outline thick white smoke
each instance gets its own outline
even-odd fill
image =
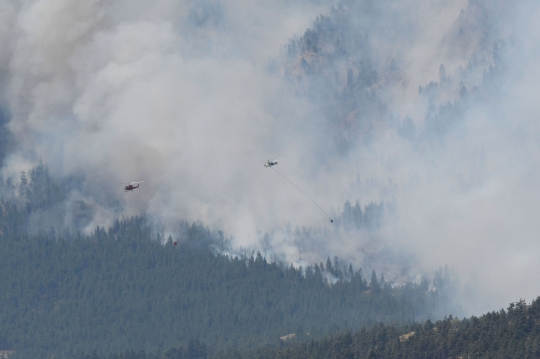
[[[13,28],[6,33],[5,47],[11,55],[1,64],[8,69],[8,103],[13,116],[10,126],[18,141],[18,150],[8,161],[7,173],[17,173],[41,158],[58,176],[82,172],[86,175],[86,184],[97,197],[101,191],[108,196],[125,181],[145,180],[144,188],[137,192],[155,213],[167,220],[202,220],[207,223],[221,222],[228,232],[237,232],[248,224],[253,233],[256,218],[262,218],[270,198],[281,196],[267,187],[262,160],[276,155],[276,147],[296,146],[294,137],[286,134],[295,118],[302,118],[306,104],[289,99],[279,80],[271,77],[266,71],[271,55],[277,54],[292,34],[302,32],[321,10],[308,4],[289,6],[285,3],[218,2],[212,1],[159,2],[151,4],[56,1],[29,2],[11,11]],[[141,212],[146,209],[143,203],[120,192],[114,196],[126,201],[126,214]]]
[[[277,1],[120,1],[112,3],[100,1],[40,0],[0,3],[0,104],[11,112],[10,128],[17,141],[17,149],[6,160],[4,176],[16,176],[42,159],[56,176],[84,174],[84,192],[69,196],[96,208],[87,230],[107,224],[118,216],[145,212],[155,214],[160,225],[172,231],[179,220],[199,220],[234,237],[236,246],[266,246],[289,261],[301,264],[336,255],[363,265],[373,253],[386,253],[384,270],[399,272],[391,263],[410,263],[413,255],[419,270],[431,271],[447,263],[483,295],[472,311],[496,309],[522,297],[530,299],[540,294],[537,233],[540,209],[538,177],[538,44],[538,5],[533,1],[521,1],[509,7],[501,1],[433,1],[428,3],[387,1],[374,4],[369,17],[357,19],[360,25],[369,28],[369,62],[380,72],[379,85],[372,88],[383,101],[378,118],[371,119],[374,139],[367,145],[353,144],[345,154],[338,151],[331,134],[334,129],[318,111],[320,105],[299,94],[295,81],[280,75],[297,59],[285,61],[279,50],[294,36],[301,36],[318,14],[330,12],[328,3]],[[326,217],[302,194],[261,163],[268,158],[278,158],[278,169],[334,216],[347,200],[375,201],[388,200],[395,204],[395,221],[377,233],[361,234],[344,230],[334,231]],[[458,101],[481,87],[490,66],[494,67],[493,45],[502,39],[507,49],[504,63],[485,101],[473,96],[455,126],[439,139],[421,139],[431,101],[417,89],[437,81],[436,106]],[[415,125],[417,138],[411,141],[398,134],[394,125],[382,124],[391,114],[400,124],[408,115]],[[311,243],[294,230],[296,226],[316,226],[318,235]],[[145,180],[135,196],[123,193],[121,182]],[[348,64],[335,63],[335,77],[346,81]],[[390,77],[388,69],[394,60],[399,69]],[[264,233],[273,231],[266,244],[259,242]],[[445,79],[441,78],[440,64],[445,66]],[[121,203],[115,208],[105,205],[111,201]]]

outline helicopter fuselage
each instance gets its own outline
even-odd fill
[[[124,187],[124,189],[127,193],[127,191],[132,191],[137,188],[139,188],[139,185],[138,182],[136,186],[132,185],[134,184],[129,184]]]

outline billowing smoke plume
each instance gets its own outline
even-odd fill
[[[540,293],[537,235],[540,211],[538,102],[539,6],[533,0],[507,4],[503,1],[382,1],[300,2],[278,1],[181,1],[127,2],[39,0],[0,3],[0,101],[14,144],[4,161],[3,176],[17,178],[41,160],[56,178],[79,178],[75,191],[66,195],[65,205],[45,220],[84,230],[108,224],[119,216],[146,213],[154,218],[155,224],[174,234],[178,220],[200,221],[233,237],[233,245],[264,250],[299,265],[334,256],[389,272],[396,277],[431,271],[448,263],[482,298],[471,310],[496,309],[520,297],[531,299]],[[280,172],[296,184],[337,220],[333,226],[311,201],[262,163],[269,158],[278,158]],[[384,211],[382,223],[366,222],[367,214],[380,204]],[[122,182],[145,180],[138,192],[123,194]],[[347,218],[354,208],[362,216]]]

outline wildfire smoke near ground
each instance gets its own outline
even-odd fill
[[[186,222],[208,227],[214,252],[235,258],[260,252],[267,260],[298,269],[325,262],[351,264],[353,272],[362,267],[367,278],[373,269],[396,288],[430,279],[429,289],[436,290],[433,274],[453,279],[452,302],[466,316],[500,308],[520,298],[533,301],[540,291],[537,231],[540,221],[538,71],[540,6],[534,1],[440,0],[422,3],[414,1],[320,0],[279,1],[159,0],[151,3],[55,0],[7,1],[0,4],[0,148],[3,215],[20,213],[24,226],[10,222],[3,232],[68,239],[96,235],[96,228],[115,228],[119,222],[141,215],[152,239],[182,243],[190,229]],[[287,182],[261,164],[269,158],[279,158],[279,172]],[[328,270],[324,276],[331,283],[350,277]],[[145,181],[134,193],[124,193],[122,184]]]

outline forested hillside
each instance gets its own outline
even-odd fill
[[[245,354],[241,358],[329,358],[378,358],[383,359],[449,358],[511,358],[520,359],[540,357],[540,296],[530,304],[521,301],[511,304],[506,311],[504,309],[477,317],[460,320],[451,316],[435,322],[430,321],[401,328],[380,324],[370,329],[365,329],[353,334],[348,332],[332,337],[297,345],[282,349],[268,348]],[[233,359],[239,356],[228,356]]]
[[[536,72],[540,49],[536,49],[540,7],[530,0],[510,4],[500,0],[436,1],[310,0],[242,3],[234,0],[128,2],[29,0],[23,7],[11,1],[0,9],[0,116],[0,355],[15,359],[102,359],[485,358],[540,358],[540,297],[528,305],[523,299],[504,310],[466,319],[456,297],[470,313],[481,313],[538,290],[538,218],[540,198],[538,160],[540,155]],[[144,183],[135,192],[123,191],[121,182]],[[279,157],[279,167],[265,168],[260,160]],[[468,281],[460,287],[446,263]]]
[[[380,1],[375,4],[370,1],[341,0],[326,14],[318,17],[302,36],[292,39],[286,47],[285,55],[279,59],[279,74],[289,80],[299,95],[310,99],[316,104],[331,135],[327,139],[333,142],[342,155],[346,155],[351,149],[360,144],[366,145],[374,143],[384,131],[391,129],[420,149],[427,143],[437,147],[445,136],[460,125],[471,105],[486,102],[493,106],[493,89],[501,72],[505,70],[509,49],[506,41],[498,37],[490,26],[498,6],[489,1],[471,1],[464,7],[455,23],[455,33],[447,34],[445,41],[461,52],[473,38],[480,43],[468,55],[467,65],[450,71],[443,63],[437,64],[438,76],[414,89],[429,105],[422,121],[412,119],[408,115],[398,116],[395,101],[399,99],[398,93],[406,88],[411,80],[406,73],[406,67],[411,65],[405,60],[412,50],[414,33],[421,33],[422,24],[400,13],[406,5],[391,0]]]
[[[110,229],[97,228],[93,235],[69,240],[43,236],[29,236],[17,231],[18,222],[24,221],[25,213],[4,202],[2,206],[2,231],[0,237],[0,308],[0,335],[3,349],[13,349],[23,357],[70,357],[78,352],[95,350],[103,354],[129,349],[152,350],[186,344],[190,339],[205,341],[210,350],[253,347],[261,344],[274,342],[280,337],[292,333],[314,337],[344,329],[355,329],[380,322],[405,324],[441,316],[447,302],[438,292],[429,290],[427,281],[395,288],[374,272],[366,278],[360,269],[342,268],[331,262],[298,269],[277,263],[269,263],[260,254],[237,257],[228,257],[212,251],[210,244],[218,244],[219,240],[200,224],[184,224],[186,236],[176,247],[170,239],[164,246],[159,239],[153,238],[140,217],[119,221]]]
[[[128,351],[109,356],[83,355],[81,359],[204,359],[208,358],[237,359],[278,359],[285,358],[294,359],[299,358],[322,359],[326,358],[343,359],[353,358],[380,359],[409,359],[428,358],[432,359],[461,358],[502,358],[529,359],[540,358],[540,297],[530,304],[520,301],[509,305],[508,309],[462,320],[449,316],[434,322],[429,320],[422,324],[416,323],[412,325],[400,327],[381,324],[352,333],[348,332],[318,340],[311,340],[300,344],[285,340],[279,345],[263,347],[241,353],[237,351],[209,354],[202,343],[194,341],[185,346],[170,349],[162,353],[157,352],[147,353],[143,351]]]
[[[70,234],[65,238],[53,228],[36,235],[29,231],[30,220],[38,213],[45,213],[65,198],[64,190],[73,184],[52,180],[45,166],[40,164],[16,185],[10,182],[3,183],[4,200],[0,202],[0,333],[0,349],[15,350],[14,357],[45,357],[68,358],[78,353],[93,352],[104,355],[129,349],[149,351],[202,342],[209,352],[248,349],[267,343],[274,343],[283,336],[293,333],[297,340],[306,340],[343,330],[354,330],[381,322],[402,324],[442,317],[452,310],[450,278],[440,270],[433,279],[397,286],[385,280],[383,273],[364,273],[336,258],[304,268],[296,268],[286,263],[268,261],[259,253],[246,253],[233,256],[220,254],[230,248],[222,233],[213,233],[201,223],[179,223],[178,238],[165,240],[162,234],[153,232],[143,217],[118,219],[110,229],[97,227],[92,235]],[[355,216],[348,218],[349,208],[342,217],[350,223],[361,223],[363,211],[356,205]]]

